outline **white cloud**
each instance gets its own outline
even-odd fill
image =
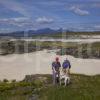
[[[19,26],[17,27],[29,26],[33,26],[33,21],[31,19],[24,17],[20,17],[16,18],[8,18],[0,19],[0,24],[10,25]]]
[[[44,17],[40,17],[36,19],[36,22],[42,24],[48,24],[53,22],[55,21],[51,18]]]
[[[24,17],[18,17],[14,18],[6,18],[0,19],[0,23],[1,21],[5,22],[8,21],[12,21],[19,22],[29,20],[28,18]]]
[[[100,29],[100,25],[95,25],[94,28],[96,29]]]
[[[83,16],[89,15],[89,12],[85,10],[83,10],[76,6],[72,6],[70,9],[72,12],[78,15]]]

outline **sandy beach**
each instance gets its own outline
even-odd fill
[[[44,51],[39,51],[31,53],[21,54],[15,54],[4,56],[0,56],[0,80],[3,80],[5,78],[10,80],[14,79],[18,80],[22,80],[25,76],[25,75],[36,74],[50,74],[52,73],[51,69],[51,65],[52,61],[56,58],[54,57],[59,57],[61,62],[66,58],[66,56],[57,56],[54,50],[42,50]],[[87,59],[75,58],[71,56],[67,55],[67,58],[70,60],[72,66],[71,73],[75,73],[89,75],[95,75],[100,74],[100,60],[96,59]]]
[[[73,42],[82,43],[89,43],[100,42],[100,36],[94,36],[94,38],[84,39],[76,39],[78,38],[74,39],[62,39],[64,38],[58,39],[52,39],[54,38],[50,39],[46,38],[48,39],[20,39],[23,41],[34,41],[39,42],[37,41],[44,42],[48,41],[53,42],[60,42],[58,41],[63,42],[67,42],[65,43],[70,42],[75,43]],[[11,41],[16,41],[18,39],[11,39]]]

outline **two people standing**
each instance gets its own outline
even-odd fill
[[[64,62],[63,62],[61,66],[61,64],[58,57],[57,57],[53,63],[52,64],[53,79],[53,83],[54,85],[59,83],[60,71],[62,70],[63,73],[69,75],[70,73],[70,71],[71,65],[68,59],[64,60]],[[62,68],[61,69],[61,67],[62,67]]]

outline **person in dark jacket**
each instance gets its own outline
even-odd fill
[[[61,64],[60,64],[58,56],[52,64],[52,68],[53,76],[53,84],[56,85],[54,84],[59,83],[60,71]]]
[[[70,75],[70,71],[71,67],[70,61],[67,59],[65,60],[64,61],[62,65],[63,69],[63,71],[64,73]]]

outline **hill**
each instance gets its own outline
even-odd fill
[[[34,30],[22,31],[18,31],[7,33],[0,33],[0,37],[7,37],[5,36],[10,37],[18,38],[25,37],[32,37],[42,35],[54,34],[58,33],[56,34],[61,33],[62,33],[62,29],[55,30],[48,28],[43,28],[45,29]]]
[[[54,30],[55,29],[45,28],[43,29],[34,30],[22,31],[18,31],[7,33],[0,33],[0,37],[6,37],[19,38],[23,38],[24,37],[29,38],[30,37],[35,38],[40,37],[38,38],[46,37],[59,38],[63,38],[61,37],[67,38],[73,36],[73,37],[77,36],[77,37],[81,35],[100,35],[100,32],[99,31],[89,32],[84,31],[86,32],[76,32],[67,30],[63,30],[62,28]]]

